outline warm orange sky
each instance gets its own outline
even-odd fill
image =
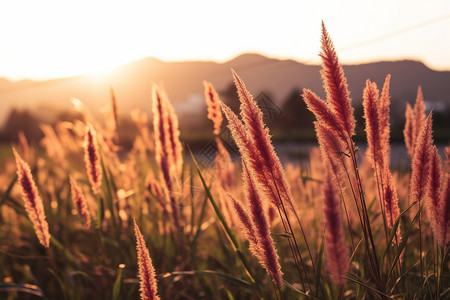
[[[318,63],[320,23],[323,19],[334,41],[342,62],[351,63],[408,58],[422,61],[434,69],[450,70],[450,1],[387,0],[365,1],[355,0],[339,1],[250,1],[192,1],[72,1],[0,1],[0,76],[15,80],[27,78],[42,79],[105,71],[115,66],[148,56],[170,61],[189,60],[209,60],[224,61],[244,52],[257,52],[271,57],[290,58],[303,62]]]

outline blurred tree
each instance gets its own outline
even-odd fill
[[[233,82],[230,82],[224,90],[218,91],[219,97],[223,102],[231,108],[233,112],[238,113],[239,111],[240,102],[239,99],[235,85]]]
[[[10,113],[4,126],[1,132],[1,142],[10,142],[17,141],[19,131],[23,131],[29,142],[35,142],[43,136],[43,135],[39,127],[40,122],[32,113],[27,110],[21,110],[13,109]]]
[[[268,125],[273,132],[275,138],[278,136],[282,137],[286,135],[298,139],[308,139],[314,137],[314,130],[313,121],[315,120],[314,116],[307,108],[305,103],[302,98],[300,89],[295,88],[284,101],[282,107],[281,105],[282,114],[280,118],[275,118],[269,121]]]

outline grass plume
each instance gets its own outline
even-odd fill
[[[40,196],[33,178],[31,172],[29,165],[24,161],[22,159],[15,149],[13,150],[16,162],[18,182],[22,192],[22,197],[24,202],[24,206],[29,218],[33,225],[34,229],[39,241],[44,247],[48,248],[50,244],[50,240],[49,227],[47,222],[42,199]]]
[[[138,226],[134,220],[134,228],[136,240],[136,246],[137,256],[139,271],[139,280],[141,296],[141,300],[158,300],[160,299],[157,293],[157,284],[155,271],[143,236]]]

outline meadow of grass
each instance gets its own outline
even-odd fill
[[[238,115],[221,102],[212,85],[205,81],[205,96],[215,138],[207,152],[215,156],[206,164],[201,153],[192,153],[189,146],[181,142],[177,116],[164,90],[154,85],[152,99],[153,125],[144,112],[136,110],[131,113],[139,132],[130,151],[121,149],[116,127],[118,110],[114,94],[102,121],[95,120],[80,102],[76,107],[84,118],[71,122],[60,122],[55,126],[41,125],[44,137],[38,145],[29,145],[25,136],[19,134],[18,143],[4,151],[0,176],[0,299],[225,299],[450,299],[449,245],[450,233],[450,146],[445,149],[445,159],[440,158],[432,139],[432,113],[426,116],[422,93],[419,87],[416,103],[406,108],[405,141],[411,163],[410,171],[400,173],[390,168],[389,121],[389,74],[381,89],[368,79],[363,95],[367,150],[362,154],[353,142],[355,121],[345,77],[328,33],[322,26],[322,76],[327,94],[326,100],[320,99],[313,91],[304,90],[303,99],[316,118],[315,127],[319,146],[311,151],[306,164],[288,162],[282,165],[274,149],[260,109],[238,74],[232,72],[241,103]],[[219,135],[226,120],[233,143],[226,143]],[[235,147],[241,156],[232,160],[228,147]]]

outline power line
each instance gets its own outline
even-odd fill
[[[340,49],[340,51],[346,51],[361,47],[370,44],[383,40],[391,38],[395,36],[399,35],[430,25],[450,18],[450,14],[448,14],[417,24],[413,25],[409,27],[401,29],[400,30],[389,33],[364,41]]]
[[[355,49],[387,39],[409,32],[420,28],[428,26],[432,24],[437,23],[450,18],[450,14],[446,14],[414,25],[395,31],[386,34],[364,41],[339,49],[339,52],[343,52]],[[258,63],[258,62],[245,65],[240,67],[240,69],[247,69],[260,66],[266,64],[266,65],[278,62],[278,61],[274,62],[272,61],[270,62]],[[302,61],[303,64],[308,64],[315,61],[315,59],[311,59],[306,61]]]

